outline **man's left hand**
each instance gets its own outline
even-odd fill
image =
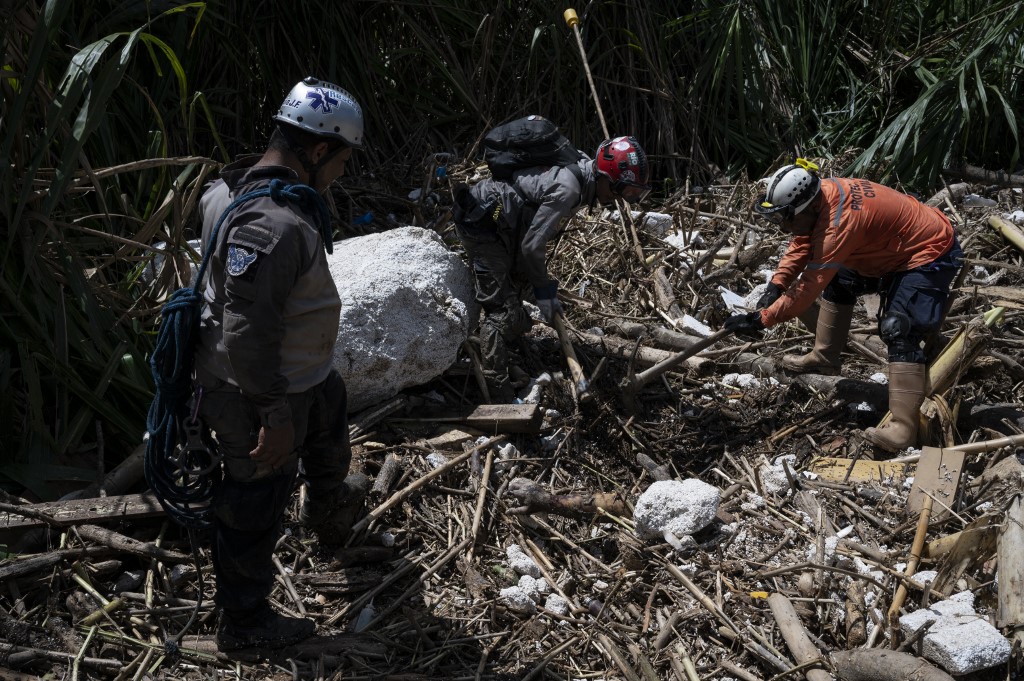
[[[754,334],[764,329],[760,309],[752,312],[744,314],[734,314],[727,319],[724,324],[724,328],[734,333],[745,334]]]
[[[258,436],[257,447],[250,452],[250,457],[258,464],[269,466],[273,470],[286,463],[295,448],[295,433],[293,423],[289,421],[276,428],[261,427]]]

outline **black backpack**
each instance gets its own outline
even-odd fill
[[[511,181],[513,172],[520,169],[542,166],[556,166],[568,168],[583,186],[582,172],[576,162],[585,156],[558,129],[553,122],[539,115],[532,115],[497,126],[489,131],[483,139],[484,159],[494,179],[506,182]]]

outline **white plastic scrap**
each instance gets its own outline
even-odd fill
[[[704,337],[708,337],[714,333],[712,329],[689,314],[684,314],[684,316],[677,320],[677,324]]]
[[[869,377],[869,380],[874,382],[878,384],[885,385],[888,383],[888,378],[886,373],[882,372],[876,372]]]
[[[562,429],[560,428],[549,436],[544,436],[540,438],[541,446],[544,451],[555,451],[561,443],[565,440],[567,433]]]
[[[447,459],[441,454],[436,452],[432,452],[425,457],[426,461],[430,464],[432,468],[437,469],[448,463]]]
[[[755,286],[745,298],[743,307],[752,311],[755,308],[757,303],[766,291],[768,287],[768,282]]]
[[[724,376],[722,380],[723,384],[739,388],[758,388],[766,384],[770,386],[777,386],[781,384],[773,377],[769,377],[765,380],[748,373],[729,373]]]
[[[526,387],[522,392],[522,402],[529,404],[538,404],[543,394],[543,388],[551,383],[552,378],[549,373],[545,372],[534,378],[532,378]]]
[[[353,626],[353,630],[356,632],[361,632],[367,627],[374,618],[376,614],[375,608],[371,599],[360,611]]]
[[[723,301],[729,311],[746,311],[748,307],[748,300],[723,286],[719,285],[718,289],[721,295]]]

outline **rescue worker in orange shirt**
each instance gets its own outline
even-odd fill
[[[808,354],[783,356],[783,367],[796,373],[838,374],[857,296],[873,293],[880,294],[879,334],[888,347],[890,419],[882,427],[865,429],[866,439],[891,453],[916,444],[919,410],[924,398],[927,361],[923,347],[927,336],[939,328],[951,284],[964,256],[951,224],[940,210],[926,206],[908,195],[864,179],[844,178],[819,179],[814,163],[801,159],[778,170],[769,178],[766,193],[755,203],[754,210],[793,237],[756,311],[727,318],[725,327],[736,332],[752,332],[794,319],[821,297],[813,349]]]

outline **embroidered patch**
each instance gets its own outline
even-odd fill
[[[234,244],[230,244],[228,248],[227,273],[231,276],[238,276],[244,273],[252,263],[256,261],[258,253]]]

